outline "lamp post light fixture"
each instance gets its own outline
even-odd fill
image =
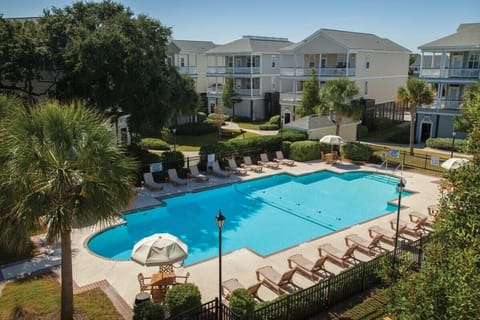
[[[454,130],[452,133],[452,139],[451,154],[451,159],[453,156],[454,150],[454,146],[456,133]]]
[[[221,315],[222,287],[222,230],[224,223],[226,219],[223,215],[220,209],[216,217],[216,221],[219,233],[219,240],[218,238],[219,244],[219,279],[218,306],[218,319],[221,319]]]
[[[392,271],[395,277],[395,264],[397,253],[397,248],[399,233],[398,231],[399,227],[400,214],[401,206],[401,201],[403,190],[404,192],[405,184],[403,177],[397,185],[397,190],[399,194],[398,196],[397,213],[396,222],[395,237],[394,250],[392,266]]]

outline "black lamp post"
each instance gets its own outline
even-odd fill
[[[222,213],[220,209],[216,217],[216,221],[219,233],[219,292],[218,296],[219,304],[219,310],[218,315],[219,319],[221,319],[221,315],[222,287],[222,228],[224,224],[226,218],[224,217]]]
[[[174,138],[174,155],[175,169],[177,164],[176,161],[176,128],[173,128],[172,130]]]
[[[452,139],[451,154],[451,158],[453,157],[454,147],[456,133],[454,130],[452,133]]]
[[[401,203],[402,193],[405,187],[405,183],[403,179],[401,179],[399,183],[397,185],[397,191],[399,192],[398,199],[398,205],[396,222],[395,237],[394,250],[392,266],[392,272],[395,273],[395,264],[397,252],[397,246],[399,234],[398,230],[399,228],[399,221],[400,217]]]

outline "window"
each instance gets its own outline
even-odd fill
[[[365,60],[365,68],[368,69],[369,69],[370,65],[370,55],[367,54]]]
[[[182,57],[180,59],[180,66],[183,67],[185,66],[185,59],[186,58]]]
[[[322,57],[321,62],[321,68],[326,68],[327,66],[327,59],[324,57]]]
[[[368,81],[365,81],[364,88],[364,95],[368,95]]]
[[[167,58],[167,63],[168,65],[172,65],[172,57],[170,56],[168,57]]]
[[[273,90],[277,89],[276,88],[276,78],[272,77],[271,88]]]
[[[472,69],[476,69],[479,68],[480,64],[480,55],[478,54],[471,54],[468,61],[468,68]]]
[[[275,68],[276,64],[276,56],[274,55],[272,55],[272,68]]]

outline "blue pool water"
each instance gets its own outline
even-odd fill
[[[190,264],[218,255],[218,230],[214,219],[220,208],[227,219],[222,230],[222,248],[225,253],[241,248],[247,247],[262,255],[267,255],[283,249],[378,216],[397,209],[387,202],[398,197],[396,186],[398,179],[383,175],[361,172],[338,174],[327,171],[322,171],[297,177],[286,174],[281,174],[200,192],[187,194],[164,200],[167,205],[125,215],[126,224],[109,229],[92,237],[88,244],[89,249],[98,255],[117,260],[129,259],[134,244],[139,240],[154,233],[167,232],[175,235],[183,240],[189,247],[189,255],[185,263]]]

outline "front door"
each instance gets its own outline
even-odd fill
[[[421,132],[421,142],[425,142],[429,137],[430,139],[431,133],[431,128],[432,124],[428,122],[429,123],[426,122],[422,123]]]
[[[290,119],[290,112],[286,112],[284,115],[284,124],[288,124],[291,120]]]

